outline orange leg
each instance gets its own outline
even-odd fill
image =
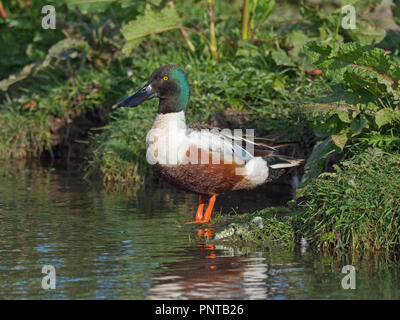
[[[201,221],[203,217],[203,212],[205,201],[205,197],[204,195],[200,195],[199,198],[199,205],[197,210],[196,215],[195,217],[196,221]]]
[[[210,197],[209,204],[207,208],[205,213],[204,214],[203,219],[199,222],[203,223],[208,222],[211,220],[211,217],[213,209],[216,199],[216,195],[214,195]]]
[[[185,224],[198,223],[202,222],[203,216],[203,211],[205,202],[204,195],[200,195],[199,198],[199,205],[197,209],[197,211],[195,217],[195,221],[191,222],[188,222]]]

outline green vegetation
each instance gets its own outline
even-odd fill
[[[216,226],[223,225],[222,227],[219,227],[214,239],[217,241],[233,243],[245,243],[253,245],[266,245],[293,246],[295,243],[295,233],[291,222],[293,216],[289,216],[294,212],[291,209],[283,207],[273,207],[251,213],[236,215],[218,217],[212,221]]]
[[[380,149],[371,148],[356,154],[353,158],[342,162],[340,166],[335,166],[336,172],[323,174],[305,187],[302,191],[305,195],[305,199],[301,203],[301,209],[300,214],[294,216],[296,232],[303,235],[310,244],[323,248],[345,249],[349,248],[356,249],[363,248],[390,249],[399,248],[400,242],[400,218],[399,214],[400,196],[400,154],[388,154]]]
[[[65,0],[56,4],[57,30],[41,29],[41,9],[45,1],[30,1],[0,2],[0,51],[7,53],[0,55],[0,158],[62,158],[83,160],[87,178],[102,176],[105,184],[114,188],[142,186],[153,177],[145,158],[145,137],[156,113],[156,101],[147,102],[138,109],[112,109],[116,102],[142,86],[156,66],[174,62],[187,72],[191,89],[191,96],[187,111],[188,122],[205,122],[227,127],[253,127],[260,136],[287,130],[286,140],[299,140],[298,156],[307,158],[302,179],[298,206],[283,216],[274,214],[274,208],[235,217],[221,217],[221,223],[226,219],[237,229],[247,232],[232,233],[230,240],[278,242],[286,245],[303,236],[315,248],[391,249],[399,247],[398,193],[400,180],[397,169],[400,146],[400,116],[399,101],[400,61],[398,48],[400,12],[396,6],[388,7],[387,1],[332,1],[309,5],[308,1],[238,0],[229,5],[221,1],[117,1]],[[355,5],[357,15],[357,29],[343,29],[341,7],[345,4]],[[252,222],[255,217],[261,217],[263,228]]]
[[[269,243],[287,246],[292,245],[302,237],[314,248],[333,250],[362,250],[371,249],[388,250],[399,249],[400,239],[400,221],[399,216],[400,194],[400,154],[392,154],[376,148],[370,148],[364,151],[349,152],[349,158],[342,161],[340,165],[334,165],[335,172],[321,174],[298,193],[305,195],[298,201],[298,205],[292,205],[288,208],[267,208],[260,211],[242,215],[222,216],[213,223],[225,226],[217,232],[216,240],[233,242],[264,243]]]

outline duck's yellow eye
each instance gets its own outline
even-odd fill
[[[163,79],[164,80],[168,80],[169,79],[168,76],[164,76]]]

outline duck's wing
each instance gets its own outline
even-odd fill
[[[231,157],[236,162],[241,163],[249,161],[255,157],[239,143],[239,137],[231,138],[229,129],[224,129],[224,130],[206,125],[201,125],[197,124],[195,125],[188,125],[188,129],[187,132],[190,143],[205,151],[212,153],[217,153],[222,158]]]
[[[293,146],[298,144],[298,141],[288,142],[276,142],[281,138],[286,135],[286,131],[283,131],[276,134],[265,137],[257,137],[247,132],[244,136],[238,135],[226,134],[222,132],[223,135],[229,139],[232,139],[233,143],[237,144],[241,146],[244,145],[246,146],[246,150],[250,150],[253,156],[257,156],[266,157],[271,156],[279,152],[279,148],[287,146]]]
[[[267,161],[269,166],[274,169],[294,167],[302,163],[304,159],[298,159],[278,154],[278,149],[284,146],[295,145],[299,142],[276,142],[286,134],[284,131],[267,137],[256,137],[250,134],[244,135],[236,134],[231,130],[227,129],[223,130],[207,125],[197,124],[188,126],[188,134],[192,142],[197,146],[206,151],[219,153],[222,158],[227,156],[247,162],[257,156],[264,157]]]
[[[280,132],[280,133],[265,137],[255,137],[254,135],[250,135],[247,129],[243,134],[241,129],[238,130],[238,134],[236,134],[235,130],[226,129],[222,129],[205,124],[188,124],[188,132],[207,130],[211,131],[215,133],[217,132],[224,138],[229,139],[235,144],[241,146],[246,145],[254,148],[251,149],[258,150],[265,150],[276,151],[276,147],[280,147],[285,145],[289,145],[291,143],[279,143],[275,141],[279,139],[287,133],[285,132]]]

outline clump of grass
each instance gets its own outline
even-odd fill
[[[45,150],[51,154],[54,147],[60,144],[68,145],[74,143],[70,137],[85,136],[87,132],[71,132],[74,119],[82,115],[87,119],[87,126],[102,125],[107,121],[107,116],[104,111],[110,108],[117,96],[121,95],[112,80],[116,75],[112,73],[111,68],[84,70],[77,76],[66,80],[48,73],[42,73],[39,78],[25,80],[23,87],[13,98],[0,105],[0,158],[15,158],[40,157]],[[56,124],[52,129],[52,124],[56,120],[64,127],[61,131]],[[86,125],[81,128],[75,126],[74,130],[83,131],[87,129]],[[118,84],[123,86],[123,80]]]
[[[37,156],[41,154],[45,149],[50,147],[51,140],[50,142],[49,124],[46,118],[40,115],[33,114],[28,117],[11,109],[9,109],[0,113],[0,158],[25,158],[29,155]]]
[[[315,248],[326,249],[398,249],[400,245],[400,217],[399,213],[400,201],[400,156],[396,154],[388,154],[377,148],[371,148],[342,163],[342,168],[335,166],[337,172],[329,174],[323,174],[305,187],[306,198],[300,205],[302,212],[294,217],[294,225],[296,233],[304,236],[307,241]]]
[[[215,235],[214,240],[224,242],[258,245],[256,244],[267,244],[283,246],[291,246],[295,244],[295,235],[292,223],[292,216],[293,212],[291,209],[283,207],[270,207],[256,212],[230,216],[223,216],[216,219],[213,223],[217,225],[225,224]]]
[[[108,126],[102,128],[103,132],[93,138],[94,141],[90,151],[91,157],[88,164],[86,176],[91,176],[97,172],[102,174],[105,185],[112,187],[117,187],[131,185],[136,185],[142,183],[151,172],[147,164],[145,143],[147,131],[150,127],[155,113],[155,105],[149,106],[150,103],[146,103],[145,107],[139,112],[134,109],[121,108],[114,112],[112,116],[113,119]]]

